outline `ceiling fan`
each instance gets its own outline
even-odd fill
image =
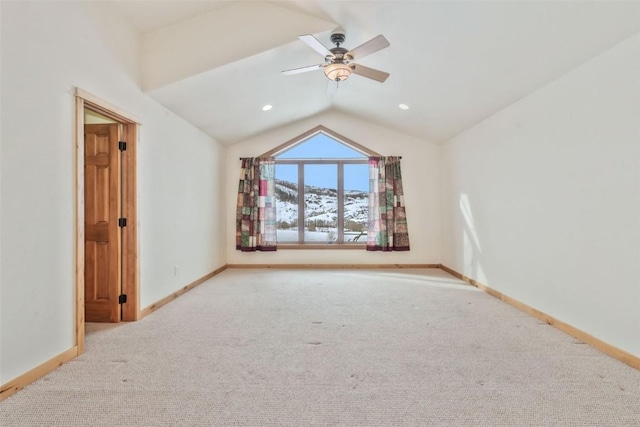
[[[325,63],[282,71],[286,75],[291,75],[316,70],[323,69],[325,75],[330,81],[340,82],[346,80],[353,73],[380,82],[384,82],[390,74],[385,72],[354,63],[355,60],[359,60],[368,55],[391,45],[383,35],[379,35],[351,50],[341,47],[345,39],[345,33],[337,32],[332,34],[330,40],[337,46],[328,50],[320,41],[310,34],[298,36],[301,40],[325,57]]]

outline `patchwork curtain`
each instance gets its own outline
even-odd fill
[[[275,194],[275,160],[271,158],[241,158],[241,167],[237,203],[236,226],[236,249],[244,252],[257,251],[276,251],[276,217]]]
[[[402,184],[400,157],[369,157],[369,180],[370,184],[368,229],[366,250],[371,251],[408,251],[410,248]]]

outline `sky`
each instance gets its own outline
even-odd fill
[[[320,133],[275,157],[279,159],[337,159],[367,158],[366,156],[350,148],[323,134]],[[337,165],[305,165],[305,184],[315,186],[329,188],[337,188]],[[354,190],[369,191],[368,164],[351,164],[344,166],[344,190]],[[297,182],[297,165],[276,165],[276,178],[292,182]]]

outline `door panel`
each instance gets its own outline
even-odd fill
[[[119,136],[119,124],[85,125],[85,290],[85,320],[91,322],[120,322],[121,312],[118,299],[121,292],[121,234],[118,222],[120,211],[120,153],[118,148]]]

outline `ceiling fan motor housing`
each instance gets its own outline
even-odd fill
[[[346,53],[350,52],[347,49],[339,47],[337,47],[330,49],[330,50],[333,55],[333,57],[329,56],[325,57],[330,59],[329,63],[334,62],[344,63],[348,63],[352,58]]]

